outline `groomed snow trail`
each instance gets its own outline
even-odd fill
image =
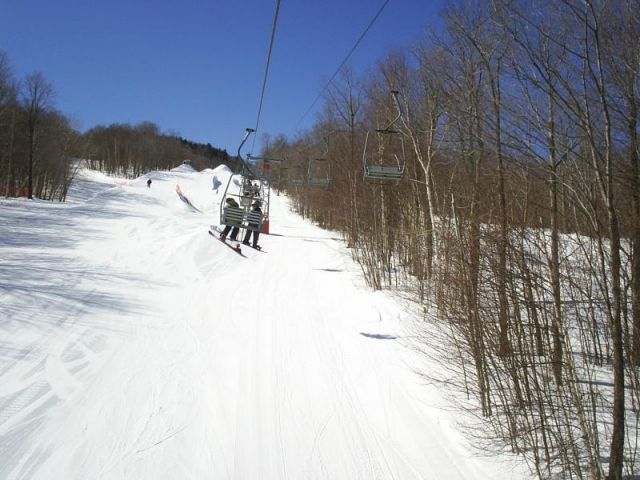
[[[184,166],[169,172],[154,172],[152,188],[145,187],[147,176],[129,183],[84,170],[65,206],[21,200],[0,200],[0,471],[1,479],[329,479],[333,480],[490,479],[526,478],[504,460],[476,458],[463,441],[437,390],[421,384],[415,372],[423,361],[399,341],[413,319],[385,292],[369,292],[338,235],[319,229],[289,211],[286,197],[271,196],[271,235],[261,235],[262,253],[245,247],[246,259],[235,254],[207,234],[208,224],[217,223],[219,197],[210,188],[214,173],[223,181],[224,170],[196,172]],[[176,182],[203,214],[188,209],[175,193]]]

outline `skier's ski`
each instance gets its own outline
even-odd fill
[[[222,233],[222,229],[215,225],[211,225],[210,228],[210,233],[215,236],[214,234],[217,233],[218,235]],[[263,253],[268,253],[263,250],[261,246],[254,247],[250,244],[246,244],[243,242],[240,243],[257,251],[259,251]]]
[[[246,258],[246,257],[242,252],[239,246],[239,244],[236,246],[231,245],[233,244],[228,243],[220,238],[217,234],[210,230],[208,232],[210,235],[218,240],[232,250],[241,256]]]

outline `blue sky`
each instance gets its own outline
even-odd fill
[[[246,127],[255,125],[276,0],[154,0],[15,0],[4,4],[0,21],[0,50],[7,52],[16,78],[39,70],[56,89],[56,108],[76,121],[76,127],[83,131],[96,125],[153,121],[164,131],[235,152]],[[297,130],[310,126],[315,118],[314,111],[299,121],[385,0],[282,0],[267,89],[258,133],[294,135]],[[435,28],[444,0],[390,0],[384,11],[348,62],[358,71],[364,71],[391,49],[407,46],[424,35],[427,28]]]

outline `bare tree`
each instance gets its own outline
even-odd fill
[[[14,100],[16,95],[16,87],[13,81],[8,57],[5,52],[0,51],[0,118],[2,118],[4,114]]]
[[[22,104],[26,114],[26,118],[28,141],[28,198],[33,199],[34,163],[37,151],[39,128],[44,115],[51,106],[54,95],[54,90],[52,86],[44,77],[41,73],[35,73],[27,76],[25,80],[23,98]]]
[[[0,178],[4,177],[5,184],[3,193],[7,195],[14,190],[12,183],[12,161],[14,141],[16,125],[17,101],[18,86],[13,78],[9,63],[8,57],[4,52],[0,51],[0,170]]]
[[[340,178],[339,173],[343,173],[347,180],[348,201],[345,206],[349,227],[347,232],[348,243],[352,246],[357,235],[358,204],[357,200],[359,163],[356,158],[356,126],[362,111],[363,97],[361,86],[356,80],[352,69],[347,65],[341,71],[337,81],[332,82],[326,92],[326,98],[330,113],[329,116],[336,119],[331,122],[336,125],[329,130],[343,130],[347,133],[349,141],[348,157],[344,158],[339,162],[334,161],[335,171],[334,178]],[[324,134],[332,135],[331,131]]]
[[[640,272],[640,172],[638,144],[638,0],[564,0],[554,3],[542,1],[460,0],[445,15],[445,33],[436,45],[424,43],[418,51],[388,54],[367,76],[362,97],[355,79],[330,88],[325,113],[309,131],[282,147],[299,157],[313,150],[330,125],[345,126],[352,139],[342,138],[331,148],[341,179],[331,186],[332,201],[303,185],[289,188],[297,209],[312,219],[343,231],[372,288],[397,288],[397,278],[426,310],[433,306],[453,350],[444,354],[458,377],[442,379],[478,401],[472,408],[504,443],[527,457],[540,477],[604,479],[607,455],[611,479],[634,473],[638,446],[638,370],[625,365],[625,351],[637,359]],[[396,114],[388,93],[394,88],[401,91],[403,117],[398,126],[411,148],[405,165],[410,180],[391,187],[364,183],[355,153],[362,144],[362,131],[386,125]],[[389,251],[400,252],[395,286],[391,281]],[[425,282],[416,263],[428,261],[431,277]],[[600,379],[603,372],[614,377],[612,388]],[[423,234],[433,232],[431,246]]]

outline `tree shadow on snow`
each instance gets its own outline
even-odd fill
[[[366,337],[369,338],[383,340],[396,340],[397,338],[398,337],[386,334],[372,334],[368,333],[360,332],[361,335]]]
[[[342,241],[342,239],[338,237],[329,237],[315,236],[293,235],[287,235],[275,233],[269,233],[269,236],[277,237],[292,238],[302,239],[308,241],[330,240],[337,241]]]
[[[10,367],[11,360],[29,350],[31,342],[47,343],[46,335],[58,330],[71,334],[89,329],[104,332],[116,332],[119,328],[116,322],[98,324],[99,318],[130,317],[132,313],[144,318],[147,307],[118,294],[124,289],[157,288],[161,284],[151,282],[146,278],[103,265],[94,264],[85,258],[78,258],[73,255],[74,249],[83,240],[101,241],[109,232],[105,229],[100,230],[87,227],[88,219],[113,219],[131,216],[130,201],[115,188],[111,195],[106,193],[84,203],[72,205],[35,201],[16,201],[0,202],[0,339],[0,372]]]
[[[0,205],[2,222],[0,226],[0,252],[4,247],[43,248],[68,248],[76,244],[80,239],[97,238],[100,232],[87,226],[87,219],[110,220],[126,217],[142,218],[142,215],[132,215],[129,202],[116,192],[109,192],[81,204],[60,204],[45,202],[9,202]],[[144,204],[157,204],[158,200],[138,194],[137,203]]]
[[[21,470],[21,476],[31,478],[52,452],[39,447],[24,466],[18,466],[29,443],[37,443],[40,426],[47,420],[49,411],[68,395],[82,387],[83,375],[92,375],[119,342],[135,334],[136,322],[144,325],[154,321],[154,312],[144,301],[131,298],[126,292],[143,289],[152,290],[164,285],[143,275],[93,261],[85,246],[81,256],[76,254],[80,243],[89,240],[94,244],[107,240],[111,233],[107,228],[91,227],[93,220],[115,220],[132,216],[131,203],[132,198],[140,205],[161,205],[160,201],[140,191],[132,191],[123,196],[121,188],[95,186],[88,182],[81,194],[67,204],[40,201],[0,200],[0,375],[3,381],[0,397],[0,428],[4,428],[5,442],[0,457],[7,461],[0,464],[0,479]],[[143,216],[132,213],[137,219]]]

